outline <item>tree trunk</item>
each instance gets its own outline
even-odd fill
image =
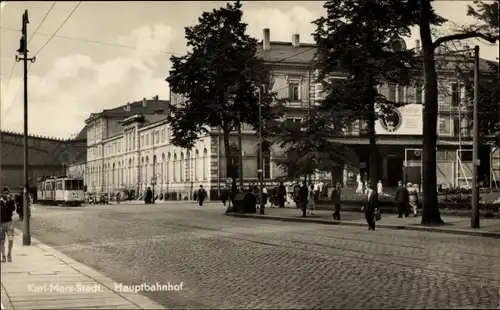
[[[423,179],[422,183],[423,195],[423,207],[422,224],[442,224],[443,222],[440,215],[437,192],[436,157],[437,135],[438,99],[438,90],[437,75],[435,65],[434,53],[435,47],[431,37],[430,20],[431,7],[430,0],[421,0],[419,25],[422,44],[423,56],[425,100],[423,120]]]
[[[243,182],[243,168],[242,141],[242,137],[241,124],[239,114],[238,115],[238,144],[239,152],[238,157],[239,155],[239,168],[238,166],[239,172],[240,190],[243,190],[244,183]]]

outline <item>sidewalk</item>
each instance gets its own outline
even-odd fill
[[[482,228],[476,229],[470,228],[470,219],[459,216],[442,216],[443,220],[446,224],[438,226],[424,226],[420,224],[421,220],[420,216],[416,217],[400,218],[393,214],[386,214],[382,213],[382,220],[376,223],[378,228],[435,232],[455,234],[476,236],[498,238],[500,239],[500,219],[481,219],[480,226]],[[341,221],[332,220],[332,211],[317,210],[314,215],[303,218],[301,210],[296,208],[265,208],[265,215],[260,215],[258,209],[256,214],[247,214],[229,213],[228,216],[247,218],[298,222],[315,223],[331,225],[341,225],[350,226],[367,227],[363,212],[341,212]]]
[[[13,252],[12,262],[2,263],[1,270],[1,296],[2,308],[19,310],[30,309],[166,309],[160,305],[137,293],[115,292],[115,282],[94,270],[62,254],[58,251],[32,238],[32,246],[22,246],[22,234],[16,229]]]

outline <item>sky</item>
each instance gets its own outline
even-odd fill
[[[0,17],[0,61],[1,129],[19,132],[23,131],[23,113],[22,62],[15,63],[15,53],[19,47],[20,31],[21,27],[22,15],[26,8],[29,12],[28,34],[30,57],[36,55],[36,62],[29,66],[29,132],[34,134],[62,138],[67,138],[83,129],[85,119],[93,113],[158,95],[160,99],[169,99],[169,88],[165,80],[170,70],[170,55],[182,55],[187,50],[183,27],[195,25],[202,12],[223,6],[225,2],[208,1],[204,2],[179,1],[159,2],[104,2],[83,1],[53,38],[51,37],[79,2],[57,2],[44,22],[40,25],[45,15],[54,3],[49,1],[2,2]],[[291,41],[292,35],[298,32],[301,42],[313,43],[311,33],[315,30],[312,21],[325,13],[321,1],[243,1],[244,21],[248,24],[247,32],[261,41],[263,28],[270,28],[271,41]],[[451,21],[451,25],[464,25],[473,21],[466,13],[466,6],[473,1],[436,1],[433,5],[438,13]],[[472,39],[470,45],[480,44],[482,58],[494,60],[498,57],[498,45],[489,45]],[[408,48],[413,48],[419,35],[415,28],[411,38],[406,39]],[[441,31],[451,31],[449,26]]]

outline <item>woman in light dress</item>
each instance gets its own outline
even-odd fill
[[[377,186],[377,192],[379,196],[383,195],[383,185],[381,180],[379,180]]]
[[[307,210],[308,208],[307,214],[314,215],[315,203],[315,195],[314,186],[312,183],[309,188],[308,195]]]
[[[363,187],[364,187],[361,174],[359,173],[357,176],[357,180],[356,180],[358,185],[356,191],[356,193],[361,194],[363,194]]]
[[[416,187],[416,185],[414,185],[411,183],[407,183],[407,188],[409,196],[409,205],[412,211],[414,217],[417,217],[417,209],[419,204],[418,191]]]

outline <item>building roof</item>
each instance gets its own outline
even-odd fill
[[[166,111],[168,108],[169,100],[160,100],[156,98],[151,100],[149,99],[144,99],[146,102],[146,106],[143,106],[143,100],[130,103],[111,109],[106,109],[99,113],[92,113],[89,117],[85,122],[87,122],[96,117],[117,118],[126,118],[138,114],[152,114],[156,113],[161,110]]]
[[[266,61],[271,62],[290,63],[294,63],[309,64],[314,58],[317,49],[315,44],[305,43],[301,43],[298,47],[294,47],[291,42],[270,41],[270,48],[267,52],[263,50],[262,41],[258,46],[257,55],[262,58]]]
[[[259,43],[257,51],[257,55],[262,58],[267,62],[303,64],[306,65],[311,63],[314,59],[317,48],[317,44],[307,43],[300,43],[300,45],[296,47],[290,42],[272,41],[270,43],[270,48],[268,51],[264,51],[262,42]],[[436,60],[446,60],[443,64],[445,65],[439,68],[442,70],[455,70],[456,66],[456,61],[462,61],[465,57],[446,55],[448,56],[436,56]],[[492,72],[491,65],[499,66],[497,62],[492,61],[480,58],[480,72]],[[472,58],[469,59],[472,66]]]

